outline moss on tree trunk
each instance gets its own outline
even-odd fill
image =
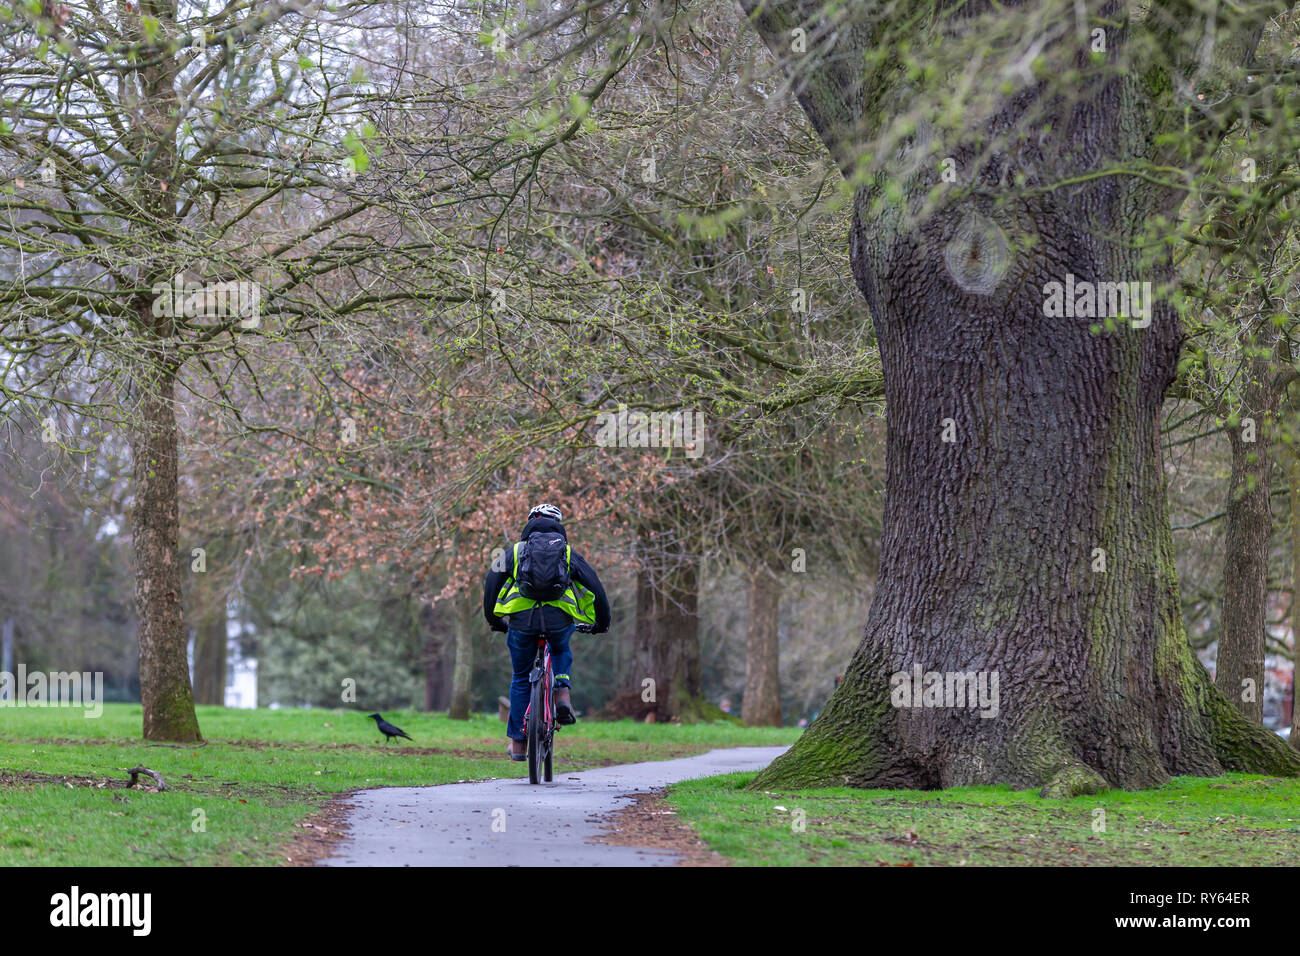
[[[201,740],[194,704],[187,659],[187,641],[181,592],[177,427],[174,406],[174,368],[153,364],[142,367],[137,379],[143,391],[132,443],[134,466],[134,504],[131,517],[135,562],[135,599],[139,630],[140,677],[143,712],[143,733],[146,740],[193,742]]]
[[[1183,332],[1167,292],[1176,286],[1168,244],[1152,241],[1149,227],[1177,209],[1183,195],[1152,177],[1097,172],[1164,160],[1156,145],[1170,111],[1141,84],[1140,71],[1101,69],[1069,29],[1044,44],[1033,76],[995,86],[960,113],[959,127],[902,134],[891,123],[899,114],[924,115],[925,96],[952,103],[952,82],[977,50],[984,77],[1013,76],[1020,12],[986,9],[902,18],[873,4],[836,9],[834,56],[790,53],[790,31],[802,25],[810,38],[827,35],[829,16],[817,0],[743,1],[772,52],[790,66],[801,105],[844,172],[857,178],[849,257],[879,340],[887,415],[887,477],[879,579],[862,640],[835,694],[801,740],[753,781],[753,788],[828,786],[935,788],[971,784],[1008,784],[1054,796],[1159,785],[1173,774],[1217,774],[1226,769],[1293,774],[1300,759],[1276,737],[1244,719],[1214,687],[1185,640],[1166,508],[1159,425],[1164,392],[1174,378]],[[902,694],[916,670],[948,680],[982,677],[997,699]],[[1076,311],[1075,283],[1135,283],[1143,302],[1093,299],[1091,310]],[[895,49],[899,34],[908,30],[932,70],[908,72],[872,50]],[[1106,63],[1125,56],[1123,31],[1107,31]],[[1066,96],[1037,77],[1074,74]],[[1049,307],[1053,287],[1071,309]],[[887,153],[865,176],[858,164]]]

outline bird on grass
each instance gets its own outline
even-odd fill
[[[385,721],[380,714],[374,713],[368,716],[375,720],[378,728],[385,736],[385,744],[395,737],[401,737],[412,740],[406,733],[399,728]]]

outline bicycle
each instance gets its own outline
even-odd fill
[[[538,639],[538,649],[529,678],[531,687],[529,704],[524,716],[527,738],[527,753],[530,784],[553,781],[553,756],[554,736],[557,724],[554,697],[554,683],[549,642],[543,633]],[[574,627],[579,632],[590,633],[591,625],[580,623]]]

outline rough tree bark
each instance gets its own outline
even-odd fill
[[[1157,301],[1149,328],[1132,328],[1124,315],[1112,328],[1093,331],[1094,320],[1046,316],[1043,303],[1050,282],[1148,281],[1159,291],[1173,275],[1167,245],[1142,257],[1148,225],[1175,212],[1182,197],[1152,177],[1096,173],[1145,161],[1168,162],[1154,147],[1159,122],[1147,89],[1169,90],[1171,78],[1157,69],[1092,69],[1086,34],[1067,28],[1041,38],[1046,78],[1075,67],[1083,78],[1063,94],[1031,78],[999,91],[1025,44],[1011,25],[1031,22],[1035,3],[1000,13],[988,4],[933,5],[932,14],[871,4],[837,6],[840,25],[830,27],[818,0],[741,0],[771,51],[792,70],[800,103],[843,171],[853,176],[860,156],[877,150],[882,125],[914,103],[921,77],[872,51],[896,49],[907,31],[947,31],[916,38],[926,54],[948,55],[996,24],[1006,31],[980,49],[990,98],[959,113],[966,128],[927,145],[924,130],[887,147],[892,166],[857,189],[850,240],[850,260],[878,335],[887,411],[887,475],[880,576],[862,641],[825,709],[795,745],[752,782],[753,788],[836,785],[919,788],[1001,783],[1054,796],[1163,784],[1171,774],[1214,775],[1226,769],[1292,774],[1300,759],[1274,736],[1249,724],[1215,688],[1185,641],[1158,443],[1163,393],[1173,379],[1183,331],[1172,307]],[[997,711],[957,706],[894,706],[890,678],[914,669],[945,674],[985,673],[1000,679]],[[968,185],[930,205],[945,156]],[[1122,23],[1118,4],[1088,4],[1089,26]],[[1108,28],[1107,63],[1124,56],[1125,28]],[[791,30],[803,26],[814,42],[807,54],[791,53]],[[958,81],[959,64],[938,63],[931,87]],[[1056,4],[1055,22],[1072,22],[1069,5]]]
[[[780,726],[782,722],[779,673],[779,629],[780,579],[763,564],[750,569],[748,580],[748,612],[746,654],[746,676],[741,716],[744,723],[751,726]]]
[[[156,362],[135,378],[142,393],[132,439],[134,497],[131,518],[135,563],[135,601],[138,623],[144,739],[188,742],[201,740],[196,716],[188,666],[179,551],[178,446],[174,399],[175,368]]]
[[[1228,429],[1231,452],[1231,471],[1226,512],[1224,585],[1222,628],[1218,644],[1215,684],[1250,722],[1262,725],[1265,670],[1265,634],[1267,623],[1268,562],[1272,525],[1272,478],[1271,437],[1280,396],[1272,387],[1272,363],[1262,356],[1248,362],[1241,414],[1244,423]],[[1242,426],[1249,417],[1251,433]]]
[[[132,524],[135,559],[135,600],[139,626],[140,677],[144,739],[191,742],[201,739],[195,712],[186,651],[187,638],[181,597],[178,468],[178,432],[174,404],[175,382],[183,361],[172,343],[176,330],[175,317],[155,313],[151,295],[141,295],[135,302],[140,354],[133,382],[140,401],[131,441],[135,484]],[[150,225],[158,259],[142,269],[145,289],[171,280],[171,232],[178,218],[174,193],[167,190],[176,169],[177,62],[173,54],[161,52],[134,74],[135,89],[126,78],[126,89],[138,97],[140,124],[129,131],[126,140],[141,164],[133,180],[133,197]],[[175,23],[175,0],[142,0],[137,13],[129,4],[119,7],[125,37],[136,42],[144,40],[143,17],[165,24]]]

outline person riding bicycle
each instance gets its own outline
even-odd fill
[[[527,754],[527,738],[522,724],[530,693],[529,677],[539,638],[545,637],[550,647],[555,675],[555,703],[557,723],[568,725],[577,722],[571,700],[570,670],[573,656],[568,644],[578,622],[589,624],[594,635],[608,631],[611,610],[599,578],[582,556],[569,548],[560,510],[548,503],[531,508],[519,542],[492,565],[485,578],[483,604],[485,620],[493,631],[506,633],[512,664],[507,752],[512,760],[524,761]]]

